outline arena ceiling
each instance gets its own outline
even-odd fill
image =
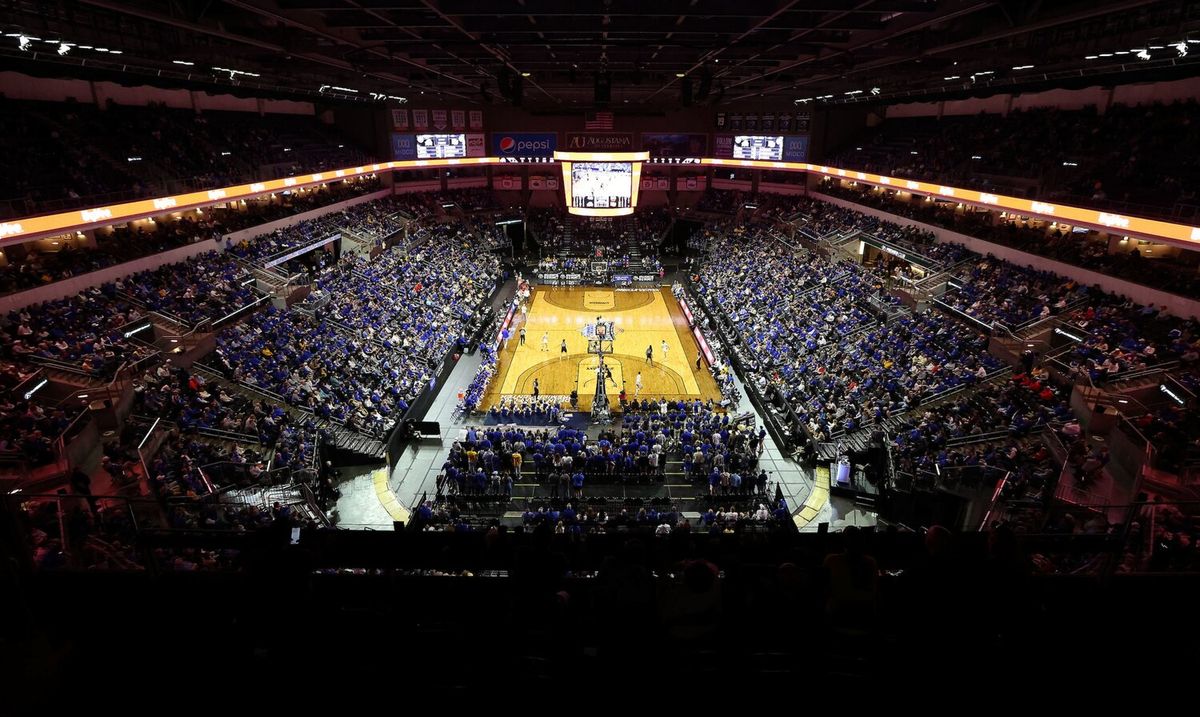
[[[10,66],[66,76],[141,75],[158,84],[236,85],[247,91],[267,91],[365,101],[443,101],[517,103],[533,108],[592,108],[607,85],[613,108],[647,109],[766,100],[804,103],[855,102],[946,93],[984,93],[1126,73],[1194,74],[1192,63],[1200,60],[1200,0],[653,0],[104,0],[2,0],[0,54]]]

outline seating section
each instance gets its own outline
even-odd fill
[[[842,187],[830,179],[820,184],[820,191],[928,224],[942,227],[991,242],[1192,298],[1200,297],[1200,273],[1196,270],[1199,258],[1195,252],[1185,251],[1178,253],[1145,253],[1133,242],[1123,242],[1113,251],[1107,237],[1097,232],[1065,232],[1061,225],[1036,226],[1014,215],[994,222],[990,213],[970,210],[950,203],[921,201],[920,197],[906,197],[865,187]],[[949,251],[958,244],[942,242],[935,245],[938,251]],[[938,259],[920,246],[910,246],[915,251]],[[960,247],[954,250],[970,254]]]
[[[732,330],[748,363],[794,408],[798,418],[818,442],[873,424],[875,420],[911,409],[929,396],[974,383],[1000,367],[999,361],[987,353],[987,338],[971,328],[938,313],[912,314],[897,312],[895,322],[881,326],[881,312],[896,311],[895,301],[882,293],[879,277],[848,261],[833,263],[811,252],[794,250],[780,243],[749,240],[734,236],[712,251],[713,259],[700,270],[699,293]]]
[[[109,103],[103,110],[92,105],[4,100],[0,109],[8,129],[2,140],[6,165],[0,185],[0,200],[7,200],[7,216],[22,216],[56,208],[102,204],[138,196],[160,196],[237,183],[365,164],[371,157],[312,116],[193,111],[154,105],[131,107]]]
[[[1167,213],[1176,202],[1193,200],[1200,167],[1194,158],[1200,146],[1200,135],[1194,125],[1195,101],[1167,105],[1129,106],[1117,104],[1100,113],[1093,106],[1082,110],[1039,109],[1015,111],[1005,116],[988,114],[940,118],[923,117],[888,120],[829,160],[830,165],[924,180],[1104,207],[1128,203],[1139,207],[1138,213]]]
[[[84,372],[98,376],[110,376],[122,363],[139,359],[153,353],[153,349],[125,335],[119,328],[144,317],[144,311],[117,296],[117,287],[112,283],[90,289],[75,296],[26,307],[9,313],[4,346],[12,359],[44,358],[74,365]]]
[[[480,303],[494,287],[498,271],[497,258],[474,249],[459,228],[437,223],[421,231],[422,244],[394,248],[371,263],[359,256],[348,256],[320,278],[303,311],[269,309],[222,333],[218,339],[218,358],[233,378],[276,393],[295,406],[311,409],[320,417],[345,422],[348,427],[382,437],[430,381],[433,370],[454,344],[464,340],[463,331]]]

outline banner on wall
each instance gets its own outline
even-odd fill
[[[783,143],[782,160],[789,162],[807,162],[809,139],[808,135],[787,135],[783,137]]]
[[[743,116],[735,114],[730,117],[730,127],[729,127],[731,131],[738,132],[742,130],[743,122]]]
[[[678,179],[677,186],[678,189],[682,189],[688,191],[695,191],[702,188],[697,177],[684,177]]]
[[[451,110],[451,125],[453,130],[460,131],[466,128],[465,112],[461,110]]]
[[[765,132],[770,132],[774,131],[775,123],[775,116],[772,114],[764,114],[761,119],[761,129]]]
[[[495,181],[499,188],[505,190],[510,190],[521,189],[521,178],[507,175],[497,178]]]
[[[703,134],[663,133],[642,133],[641,138],[641,147],[643,151],[648,151],[651,157],[701,157],[705,155],[707,148],[707,136]]]
[[[758,115],[747,115],[744,120],[744,125],[745,131],[752,133],[758,131]]]
[[[482,134],[465,134],[466,153],[465,156],[470,157],[482,157],[486,156],[486,137]]]
[[[391,138],[392,142],[392,158],[395,160],[415,160],[417,157],[417,144],[415,135],[411,134],[393,133]]]
[[[785,133],[790,131],[792,118],[790,114],[780,114],[778,118],[778,127],[779,131]]]
[[[557,148],[557,133],[510,133],[494,132],[492,136],[493,151],[496,156],[505,157],[551,157]]]
[[[409,124],[408,109],[391,109],[393,130],[402,132],[409,130]]]
[[[717,158],[732,158],[733,154],[733,135],[715,135],[714,139],[713,156]]]
[[[806,112],[802,113],[797,113],[792,130],[798,133],[806,133],[810,132],[810,114]]]
[[[469,129],[472,131],[481,131],[483,128],[483,112],[480,110],[472,110],[468,112],[469,124]]]
[[[412,116],[413,128],[418,131],[427,130],[429,127],[428,111],[423,109],[419,110],[415,109],[412,112]]]
[[[533,190],[557,190],[559,185],[557,177],[551,176],[531,176],[529,179],[529,187]]]
[[[436,109],[431,111],[432,123],[434,129],[439,130],[445,130],[448,126],[447,111],[443,109],[440,110]]]
[[[669,190],[670,182],[668,177],[655,177],[654,188],[658,190]]]
[[[722,112],[716,114],[716,126],[715,124],[717,130],[724,130],[726,125],[726,114]]]
[[[568,151],[624,152],[633,151],[633,133],[567,133],[564,149]]]

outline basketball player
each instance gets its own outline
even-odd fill
[[[535,376],[533,383],[532,395],[535,400],[538,399],[540,392],[539,380]]]
[[[702,362],[702,353],[698,351],[697,355],[695,365],[696,363],[696,370],[699,371],[701,370]]]
[[[524,346],[526,342],[526,329],[524,326],[520,329],[519,336],[519,345]],[[665,340],[664,345],[665,347]]]
[[[669,347],[665,339],[661,343],[661,347],[662,359],[664,362],[666,361]]]
[[[543,334],[541,341],[541,349],[543,352],[548,351],[548,344],[549,340],[548,331]]]
[[[635,381],[635,398],[638,397],[643,386],[643,381],[641,372],[639,371],[636,376]]]
[[[653,346],[649,345],[647,348],[645,353],[647,362],[650,366],[654,366],[653,359]]]
[[[564,338],[561,343],[560,350],[560,359],[566,356],[568,352],[566,339]]]

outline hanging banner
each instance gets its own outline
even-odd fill
[[[453,130],[462,130],[466,128],[465,112],[461,110],[451,110],[451,125]]]
[[[733,154],[733,135],[714,135],[714,147],[713,156],[717,158],[732,158]]]
[[[404,109],[391,109],[393,130],[402,132],[409,130],[409,123],[408,110]]]
[[[783,137],[783,141],[782,160],[789,162],[806,162],[808,157],[808,151],[809,137],[806,135],[789,135]]]
[[[412,134],[394,133],[391,138],[392,140],[392,159],[397,160],[413,160],[417,159],[417,148],[416,137]]]
[[[565,151],[622,152],[633,151],[633,133],[566,133]]]
[[[726,114],[722,112],[716,114],[716,130],[724,130],[726,125]]]
[[[703,134],[659,133],[642,133],[641,138],[641,147],[644,151],[648,151],[651,157],[701,157],[705,155],[707,147],[707,136]]]
[[[414,109],[412,112],[412,116],[413,128],[418,131],[427,130],[429,127],[428,111],[423,109],[419,110]]]
[[[772,114],[767,114],[762,116],[761,121],[761,129],[766,132],[774,131],[775,121],[775,116]]]
[[[779,131],[785,133],[790,131],[792,118],[790,114],[780,114],[778,118],[778,127]]]
[[[482,134],[465,134],[466,153],[465,156],[470,157],[483,157],[487,155],[486,148],[486,137]]]
[[[439,110],[431,110],[432,122],[433,128],[437,130],[446,130],[448,125],[447,115],[447,111],[443,109]]]
[[[483,112],[479,110],[472,110],[468,112],[469,122],[469,129],[472,131],[481,131],[483,128]]]

